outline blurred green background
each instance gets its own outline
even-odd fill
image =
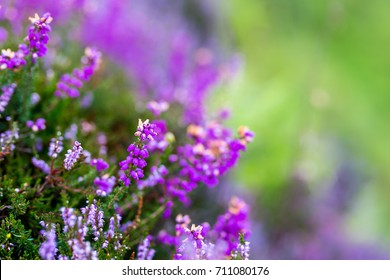
[[[389,121],[390,115],[390,53],[390,1],[322,0],[232,0],[221,3],[229,18],[228,26],[221,26],[233,34],[235,47],[244,56],[244,67],[232,84],[224,89],[224,105],[231,108],[233,116],[228,124],[234,127],[244,124],[256,132],[256,138],[235,171],[234,176],[241,182],[257,193],[260,203],[277,208],[278,196],[285,191],[293,177],[298,175],[306,181],[313,196],[320,195],[324,185],[332,179],[338,166],[344,164],[356,166],[359,173],[359,189],[345,218],[345,228],[356,240],[371,241],[379,240],[390,243],[390,148],[388,144],[390,139]]]

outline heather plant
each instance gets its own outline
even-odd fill
[[[241,154],[245,151],[255,135],[246,127],[240,127],[235,133],[225,126],[222,118],[205,114],[204,106],[205,98],[220,76],[218,66],[212,62],[211,50],[193,48],[185,52],[179,37],[167,35],[169,39],[178,38],[171,50],[162,54],[156,48],[150,48],[147,60],[167,56],[172,59],[165,66],[164,79],[148,75],[140,67],[154,65],[143,61],[130,65],[135,83],[130,93],[127,73],[123,74],[120,66],[111,62],[109,57],[119,53],[116,48],[122,41],[114,42],[112,49],[94,47],[103,44],[99,40],[84,49],[75,46],[74,54],[63,49],[56,42],[51,46],[51,36],[58,40],[55,28],[56,17],[48,13],[32,16],[23,44],[11,30],[0,57],[0,218],[0,259],[151,259],[155,258],[182,259],[249,259],[250,237],[249,205],[237,197],[233,197],[224,215],[220,213],[213,227],[209,225],[214,221],[205,221],[200,225],[191,222],[193,192],[222,187],[220,181],[236,165]],[[95,27],[92,20],[82,26],[87,29]],[[139,49],[131,45],[131,40],[125,47]],[[66,38],[61,43],[64,47],[68,44]],[[89,32],[90,36],[99,36],[96,32]],[[52,57],[51,52],[63,57]]]

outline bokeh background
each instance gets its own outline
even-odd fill
[[[211,90],[204,103],[210,116],[221,108],[229,108],[232,114],[226,123],[232,128],[247,124],[256,134],[255,141],[249,146],[236,169],[223,182],[224,188],[208,189],[201,194],[195,192],[194,207],[199,207],[197,221],[210,217],[210,211],[221,210],[202,206],[200,202],[227,201],[232,193],[246,198],[252,209],[251,259],[365,259],[390,258],[390,149],[388,144],[390,139],[390,78],[390,32],[389,1],[333,0],[254,0],[120,1],[87,0],[47,1],[4,0],[3,7],[15,6],[15,10],[1,11],[1,19],[7,18],[13,25],[0,30],[0,42],[7,39],[6,29],[18,34],[24,33],[22,22],[34,12],[50,11],[55,19],[55,28],[61,31],[50,41],[57,51],[48,54],[48,59],[71,68],[71,64],[65,57],[79,55],[80,45],[95,45],[111,63],[111,74],[117,76],[99,87],[94,104],[102,114],[95,117],[104,129],[108,130],[122,118],[133,119],[138,117],[126,115],[130,111],[145,105],[139,100],[149,95],[147,86],[161,87],[160,72],[164,64],[164,51],[172,34],[183,34],[189,53],[198,48],[208,48],[218,63],[230,61],[229,78]],[[129,76],[132,85],[142,96],[133,95],[121,98],[132,105],[117,106],[114,114],[110,116],[109,109],[117,90],[113,90]],[[188,99],[189,109],[198,99]],[[128,75],[121,76],[119,69],[124,69]],[[64,44],[65,39],[74,43]]]
[[[390,150],[387,144],[390,138],[389,109],[390,91],[388,47],[390,43],[388,1],[355,1],[321,0],[317,1],[301,0],[251,0],[243,1],[229,1],[224,9],[228,17],[236,48],[245,58],[245,66],[233,86],[226,90],[226,102],[233,112],[232,124],[246,123],[256,132],[256,140],[234,173],[235,178],[257,196],[259,208],[255,211],[265,237],[264,251],[260,249],[262,257],[291,258],[372,258],[388,251],[390,238],[390,186]]]

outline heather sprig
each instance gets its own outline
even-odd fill
[[[120,177],[120,181],[121,180],[125,186],[129,186],[131,182],[131,179],[138,181],[144,177],[144,173],[143,169],[145,168],[147,164],[146,159],[150,156],[147,147],[147,143],[154,140],[154,138],[157,134],[154,129],[155,125],[146,120],[143,122],[139,119],[137,130],[134,134],[137,138],[137,141],[129,145],[127,150],[129,154],[126,159],[119,163],[120,170],[124,172]]]
[[[34,17],[30,17],[31,24],[28,29],[28,33],[25,39],[26,44],[20,44],[17,51],[13,51],[9,49],[3,50],[1,51],[0,60],[0,70],[9,69],[14,70],[26,65],[26,57],[31,54],[31,60],[34,64],[40,56],[41,57],[45,55],[47,51],[47,44],[49,40],[49,34],[51,31],[50,23],[51,23],[53,19],[50,15],[50,13],[46,13],[41,17],[36,13]]]
[[[75,140],[72,150],[68,150],[64,160],[64,168],[67,170],[71,170],[74,165],[80,156],[82,152],[83,149],[81,145],[82,144]]]
[[[29,120],[26,122],[26,126],[32,130],[33,132],[37,132],[46,128],[46,120],[42,118],[39,118],[35,121]]]
[[[44,230],[41,230],[41,234],[45,239],[45,240],[41,245],[39,251],[39,253],[42,259],[49,260],[54,260],[56,256],[58,250],[56,246],[56,238],[55,225],[53,224],[45,224],[42,220],[40,223]]]
[[[34,157],[32,159],[32,164],[36,167],[38,168],[46,174],[49,174],[51,169],[49,165],[43,160],[38,159]]]
[[[45,13],[41,18],[37,13],[34,17],[30,17],[31,25],[28,30],[28,34],[25,40],[26,40],[29,49],[31,53],[32,58],[32,62],[36,61],[38,57],[41,57],[45,55],[47,51],[47,45],[49,38],[49,34],[51,31],[50,23],[51,23],[53,19],[49,13]]]
[[[57,137],[51,139],[49,146],[49,150],[48,153],[49,157],[53,158],[53,159],[57,158],[60,153],[62,152],[63,148],[63,138],[60,133],[57,133]]]
[[[88,82],[93,74],[97,71],[100,65],[101,61],[101,53],[95,49],[89,47],[85,49],[85,53],[81,60],[83,67],[74,69],[71,74],[65,74],[61,76],[60,80],[57,84],[57,87],[55,92],[55,96],[59,97],[63,97],[67,96],[71,98],[75,98],[79,97],[80,93],[79,91],[82,87],[84,82]]]
[[[13,84],[7,85],[2,87],[2,93],[0,96],[0,113],[3,113],[5,110],[13,94],[16,87],[16,85],[14,82]]]

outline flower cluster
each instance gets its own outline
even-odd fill
[[[94,180],[94,185],[97,187],[96,194],[100,196],[105,196],[111,193],[113,189],[113,188],[116,184],[116,177],[114,176],[110,176],[107,174],[104,175],[100,177],[96,177]]]
[[[226,253],[229,254],[240,244],[239,235],[242,234],[245,240],[249,239],[250,234],[249,227],[250,229],[249,218],[249,206],[242,200],[236,197],[233,197],[230,202],[228,211],[223,215],[219,216],[213,230],[216,238],[224,240],[227,244]]]
[[[17,69],[26,64],[26,59],[25,57],[31,54],[32,62],[35,63],[38,57],[41,57],[45,55],[47,51],[47,45],[49,38],[48,34],[49,34],[51,30],[50,23],[52,22],[52,18],[49,13],[45,13],[41,18],[37,13],[34,17],[30,17],[31,24],[28,30],[28,34],[26,38],[25,37],[26,44],[20,44],[18,50],[15,52],[9,49],[1,51],[0,60],[0,70],[9,69],[13,70]]]
[[[15,141],[19,139],[19,131],[18,127],[14,124],[13,128],[0,133],[0,160],[6,155],[8,154],[15,149],[15,144],[14,146]]]
[[[161,166],[152,166],[150,169],[150,174],[147,178],[143,180],[139,180],[137,184],[139,189],[141,190],[145,188],[148,188],[153,187],[159,184],[164,184],[165,180],[164,179],[168,174],[168,169],[163,165],[159,165]]]
[[[49,147],[48,155],[52,158],[57,158],[58,155],[62,152],[63,148],[63,138],[60,133],[59,135],[58,133],[57,137],[51,139]]]
[[[140,260],[151,260],[153,257],[155,253],[155,250],[150,248],[150,241],[152,237],[151,236],[147,236],[143,241],[141,241],[138,247],[137,259]]]
[[[25,56],[29,55],[29,51],[26,45],[20,43],[19,48],[16,52],[14,52],[10,49],[3,50],[1,51],[0,60],[0,70],[11,69],[11,70],[20,68],[22,66],[26,64]]]
[[[95,49],[89,47],[85,49],[85,54],[81,60],[83,67],[74,69],[72,74],[65,74],[61,76],[60,80],[57,84],[57,88],[54,94],[58,97],[62,97],[67,96],[73,98],[77,98],[80,94],[79,89],[83,86],[83,82],[88,82],[92,76],[99,67],[101,62],[101,53]]]
[[[97,209],[96,202],[95,200],[93,203],[84,208],[81,208],[81,213],[86,216],[86,226],[91,225],[93,232],[95,242],[99,237],[102,231],[104,223],[103,217],[104,217],[103,211]]]
[[[168,200],[172,200],[175,197],[185,205],[189,205],[190,201],[187,194],[197,187],[201,182],[210,188],[217,185],[221,176],[227,173],[236,164],[241,152],[245,150],[248,143],[252,140],[253,134],[249,129],[245,128],[245,135],[239,134],[239,138],[233,138],[230,131],[217,122],[212,122],[205,127],[197,125],[190,125],[187,130],[188,136],[192,139],[193,143],[179,146],[177,155],[171,155],[170,159],[177,162],[180,167],[179,174],[173,174],[165,179],[166,192]],[[171,211],[172,203],[167,205],[167,208],[164,216],[169,217]]]
[[[26,122],[26,126],[32,129],[33,132],[36,132],[40,130],[44,130],[46,127],[46,120],[42,118],[38,118],[35,122],[31,120],[29,120]]]
[[[146,159],[150,156],[147,148],[146,143],[154,140],[154,138],[157,134],[154,129],[155,125],[150,123],[149,120],[143,122],[139,119],[137,130],[134,134],[138,139],[138,141],[134,143],[129,145],[127,150],[129,154],[126,159],[119,163],[120,168],[124,173],[120,176],[120,180],[124,183],[125,186],[129,186],[132,178],[136,181],[140,180],[144,177],[144,173],[143,168],[147,166]]]
[[[196,226],[193,224],[190,229],[186,223],[181,224],[176,226],[176,235],[179,239],[179,245],[176,249],[176,253],[174,257],[177,260],[185,260],[198,259],[198,260],[203,258],[205,244],[204,241],[206,235],[203,226],[200,225]]]
[[[100,242],[102,250],[106,248],[111,244],[115,250],[117,250],[122,247],[120,242],[122,235],[118,233],[118,229],[120,226],[121,216],[117,214],[111,217],[109,221],[108,230],[104,232],[104,224],[105,224],[103,211],[98,208],[96,200],[91,203],[87,202],[87,206],[80,209],[82,215],[77,215],[75,210],[72,208],[67,208],[63,207],[60,209],[64,225],[63,230],[67,237],[68,238],[67,243],[71,252],[71,258],[76,260],[91,259],[97,259],[97,252],[92,249],[91,241],[87,241],[88,233],[92,232],[94,242]],[[63,258],[67,259],[69,256],[58,256],[57,259]]]
[[[107,169],[109,166],[107,162],[100,158],[96,159],[92,159],[90,163],[92,165],[90,166],[95,166],[97,171],[99,172]]]
[[[116,67],[104,73],[105,80],[96,83],[99,102],[92,102],[92,94],[87,92],[79,102],[55,97],[79,97],[85,84],[97,71],[101,63],[101,52],[87,47],[80,66],[67,74],[63,67],[70,67],[71,57],[65,57],[56,49],[47,51],[52,17],[47,14],[32,16],[27,38],[17,51],[1,50],[0,69],[11,69],[1,76],[0,113],[7,111],[8,115],[0,118],[0,182],[3,199],[2,215],[8,215],[0,226],[0,236],[7,236],[0,249],[0,258],[67,259],[130,259],[149,260],[154,259],[159,240],[172,245],[170,255],[176,259],[224,259],[236,254],[240,258],[248,258],[248,243],[238,243],[239,236],[248,237],[246,226],[240,219],[248,219],[244,214],[232,215],[227,218],[237,221],[236,229],[222,222],[222,217],[213,229],[208,223],[193,226],[188,216],[177,216],[174,235],[167,234],[174,223],[159,217],[168,218],[179,210],[174,207],[177,202],[190,206],[190,191],[202,184],[213,186],[235,163],[239,155],[253,138],[253,133],[246,128],[240,128],[238,137],[233,137],[229,130],[216,122],[204,124],[203,103],[207,92],[221,75],[210,50],[193,45],[187,49],[185,40],[167,32],[169,44],[160,48],[157,44],[141,56],[138,47],[127,43],[122,45],[123,61],[132,69],[133,89],[144,97],[134,99],[139,116],[133,143],[124,131],[130,125],[121,110],[110,110],[128,99],[128,83],[118,71],[124,70]],[[127,8],[123,1],[112,1],[118,11],[108,27],[115,26]],[[66,37],[54,34],[53,46],[65,46]],[[123,23],[126,27],[123,37],[137,33],[137,27],[127,29],[130,20]],[[105,90],[113,81],[118,87],[111,87],[118,98],[107,96]],[[90,46],[97,46],[110,55],[112,46],[105,47],[90,41]],[[82,27],[77,34],[82,42],[86,42]],[[37,59],[47,54],[47,59],[37,66]],[[152,122],[145,118],[152,115],[162,118]],[[100,12],[83,7],[87,15]],[[168,230],[156,236],[160,226]],[[61,157],[64,146],[72,147]],[[43,0],[39,3],[44,7],[50,0]],[[35,233],[39,221],[43,229]],[[156,53],[167,51],[167,58]],[[127,152],[123,150],[123,143],[128,143]],[[29,209],[33,214],[26,219],[19,217],[27,217]],[[61,13],[53,12],[57,20]],[[123,104],[126,111],[131,104]],[[108,62],[105,70],[114,64]],[[20,4],[27,0],[15,0]],[[58,9],[66,4],[58,3]],[[146,47],[151,41],[145,40]],[[150,110],[141,112],[139,108]]]
[[[190,227],[191,220],[188,215],[183,216],[179,214],[176,218],[176,235],[172,236],[165,231],[161,231],[158,237],[160,242],[170,245],[174,245],[176,249],[175,259],[181,260],[194,259],[224,259],[232,257],[243,259],[249,259],[249,242],[245,241],[249,236],[249,229],[250,227],[248,213],[248,206],[243,201],[235,197],[231,199],[229,210],[225,214],[220,216],[212,229],[207,222],[197,226],[193,225]]]
[[[83,148],[81,147],[81,143],[80,143],[77,141],[76,140],[72,149],[73,150],[68,150],[64,160],[64,168],[68,170],[72,169],[72,168],[76,162],[82,152]]]
[[[8,104],[13,94],[16,87],[16,84],[14,83],[7,86],[3,86],[2,89],[2,93],[0,96],[0,113],[4,112],[4,111]]]
[[[50,224],[46,224],[42,221],[40,222],[41,226],[46,230],[41,230],[41,235],[45,238],[45,242],[42,243],[40,248],[39,249],[39,253],[42,259],[49,260],[54,260],[56,256],[58,250],[56,247],[56,237],[55,226],[54,224],[48,225]]]
[[[47,45],[49,38],[48,34],[50,33],[51,29],[50,24],[53,19],[49,13],[45,13],[41,18],[37,13],[34,17],[30,17],[31,25],[28,30],[28,35],[26,39],[32,56],[32,61],[35,62],[37,58],[45,55],[47,51]]]

